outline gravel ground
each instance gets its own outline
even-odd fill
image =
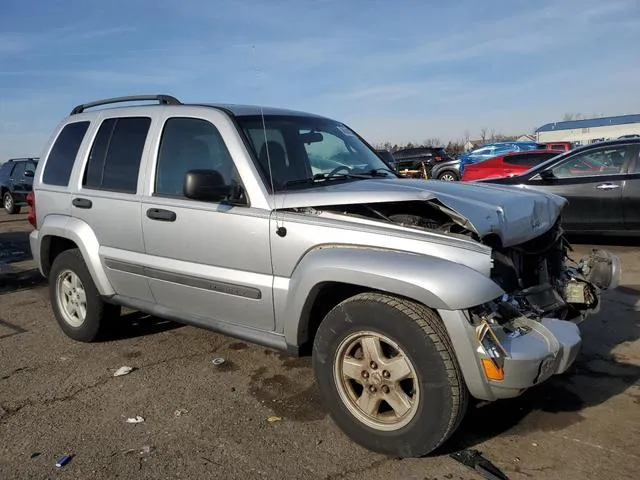
[[[478,448],[512,479],[635,479],[640,468],[640,250],[632,240],[608,247],[623,257],[623,286],[605,299],[600,313],[583,323],[585,342],[583,351],[571,371],[525,393],[521,398],[476,407],[470,411],[459,432],[437,453],[424,459],[396,459],[375,454],[358,447],[339,431],[320,404],[308,358],[294,358],[231,338],[130,312],[120,319],[116,339],[86,346],[66,338],[56,325],[48,303],[47,288],[28,259],[26,215],[10,216],[0,213],[0,250],[12,249],[12,271],[0,274],[0,479],[91,478],[190,478],[369,479],[466,479],[481,478],[447,456],[460,448]],[[73,459],[63,468],[54,467],[57,457],[72,453]],[[113,373],[124,364],[135,368],[127,376],[113,377]],[[128,424],[127,417],[143,416],[144,423]],[[579,239],[578,254],[592,248]],[[211,361],[222,356],[226,362],[216,367]],[[271,415],[282,418],[270,424]]]

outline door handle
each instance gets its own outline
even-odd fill
[[[611,190],[620,188],[620,185],[611,183],[604,183],[596,186],[595,188],[602,190]]]
[[[154,220],[171,222],[175,221],[177,217],[175,212],[169,210],[153,208],[149,208],[146,213],[148,218]]]
[[[87,199],[81,198],[74,198],[72,201],[73,206],[78,207],[76,208],[90,209],[92,206],[92,201]]]

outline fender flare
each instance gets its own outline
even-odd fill
[[[308,252],[297,265],[289,281],[286,305],[284,311],[283,331],[287,344],[295,348],[303,344],[308,338],[308,314],[323,283],[330,282],[346,283],[408,297],[435,310],[462,310],[490,301],[504,294],[502,288],[485,275],[465,265],[437,257],[390,250],[341,247],[319,248]]]
[[[39,229],[39,235],[41,239],[40,248],[40,258],[46,258],[45,251],[48,247],[50,239],[46,238],[53,236],[61,237],[72,241],[77,245],[99,293],[104,296],[110,296],[116,294],[107,277],[99,255],[99,249],[100,245],[94,232],[88,224],[81,220],[76,218],[60,215],[49,215],[45,217],[42,225]]]

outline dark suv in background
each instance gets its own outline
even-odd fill
[[[0,195],[4,209],[10,214],[16,214],[20,212],[22,206],[27,206],[26,196],[32,191],[33,178],[37,166],[38,158],[18,158],[9,160],[0,166]]]
[[[428,176],[436,163],[454,160],[443,147],[416,147],[414,148],[407,148],[394,152],[393,156],[395,160],[395,168],[399,173],[411,176],[423,177],[425,172]],[[426,171],[423,171],[423,164]]]

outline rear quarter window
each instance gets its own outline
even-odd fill
[[[86,133],[90,123],[89,121],[82,121],[70,123],[64,126],[55,141],[46,161],[42,182],[49,185],[64,186],[68,186],[70,176],[78,151]]]
[[[91,150],[83,178],[83,188],[106,190],[125,193],[136,193],[140,166],[143,151],[151,121],[149,117],[124,117],[106,119],[100,126]]]

